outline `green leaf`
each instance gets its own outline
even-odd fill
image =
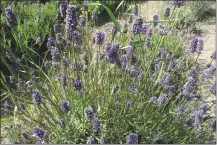
[[[113,22],[118,29],[118,30],[121,34],[121,30],[119,25],[112,12],[107,6],[103,5],[103,6],[106,10],[110,17]]]
[[[121,6],[125,1],[126,0],[122,0],[118,6],[117,7],[114,13],[116,13],[116,12]]]

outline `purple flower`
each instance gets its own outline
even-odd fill
[[[92,123],[92,127],[93,131],[97,131],[101,128],[100,127],[101,122],[96,118],[95,117],[92,121],[91,119]]]
[[[190,46],[186,51],[187,53],[191,54],[197,51],[198,43],[198,37],[196,35],[191,39]]]
[[[91,105],[89,106],[84,109],[84,113],[87,120],[93,120],[95,118],[96,110],[94,105]]]
[[[62,34],[60,33],[56,33],[56,42],[55,40],[56,44],[60,45],[62,41]]]
[[[216,59],[216,50],[212,53],[211,57],[212,59]]]
[[[64,56],[63,55],[62,61],[65,67],[68,67],[68,59]]]
[[[13,7],[7,7],[9,8],[5,8],[5,10],[7,25],[10,27],[17,26],[17,19],[15,14],[12,8]]]
[[[147,34],[148,28],[149,30],[149,25],[147,24],[142,24],[141,34],[142,33],[143,34]]]
[[[210,87],[210,89],[209,89],[212,94],[216,96],[216,81],[215,84]]]
[[[137,34],[139,34],[143,33],[143,29],[144,31],[143,26],[144,25],[142,25],[144,20],[143,19],[142,17],[137,17],[132,24],[131,29],[130,27],[130,32]]]
[[[9,110],[12,108],[12,103],[7,100],[6,100],[3,105],[4,107],[5,108]]]
[[[155,104],[159,107],[168,102],[168,99],[166,94],[162,94],[162,96],[161,94],[157,100],[157,104]]]
[[[198,37],[197,48],[196,52],[199,54],[201,54],[201,52],[203,49],[204,43],[201,37]]]
[[[59,120],[60,124],[60,126],[64,128],[65,126],[65,119],[63,118]]]
[[[50,52],[51,51],[52,60],[55,61],[58,59],[59,55],[59,49],[57,47],[53,47],[52,45]]]
[[[45,61],[44,67],[45,66],[47,68],[53,67],[52,66],[52,61]]]
[[[155,26],[159,23],[155,22],[159,20],[159,17],[156,13],[153,17],[154,22],[153,23],[154,27]]]
[[[65,100],[61,100],[60,105],[61,103],[61,108],[62,112],[66,112],[70,111],[70,109],[69,102]]]
[[[62,75],[60,79],[60,83],[63,87],[67,86],[67,78],[65,74],[63,76]]]
[[[67,6],[66,15],[67,13],[65,21],[66,23],[65,30],[66,28],[66,39],[68,44],[71,44],[72,36],[74,29],[75,31],[78,24],[77,11],[77,10],[76,6],[70,5]]]
[[[138,144],[138,138],[137,134],[133,133],[130,133],[130,134],[126,136],[126,143],[129,144]]]
[[[185,120],[185,122],[188,126],[192,126],[194,122],[195,121],[191,118],[189,118]]]
[[[149,35],[147,36],[151,37],[153,33],[152,28],[149,28],[146,35]]]
[[[71,67],[72,71],[82,71],[83,69],[83,64],[79,62],[72,62]]]
[[[81,40],[81,37],[77,30],[73,31],[74,36],[73,34],[74,37],[74,40],[77,45]]]
[[[67,6],[69,4],[68,0],[63,0],[59,1],[60,3],[59,2],[60,12],[61,16],[65,18],[66,14]]]
[[[76,90],[80,92],[81,92],[82,88],[82,80],[80,79],[76,79],[72,78],[71,81],[72,84],[75,89]]]
[[[34,104],[39,105],[40,105],[43,97],[41,95],[38,89],[34,90],[32,90],[31,94],[32,92],[32,99]]]
[[[111,63],[118,65],[116,66],[121,66],[120,61],[119,55],[119,51],[120,47],[119,49],[119,44],[110,44],[112,45],[108,45],[106,46],[110,46],[106,48],[106,52],[107,60]]]
[[[104,42],[105,38],[105,34],[101,32],[97,32],[96,35],[95,40],[97,45],[102,45]]]
[[[45,131],[37,126],[33,129],[33,132],[32,130],[33,135],[39,139],[43,139],[45,135]]]
[[[169,4],[172,4],[179,8],[180,8],[180,7],[185,5],[185,2],[183,1],[177,0],[173,0],[175,1],[169,1]]]
[[[134,82],[133,84],[129,85],[128,90],[128,91],[132,93],[133,92],[135,91],[137,86],[136,85]]]
[[[86,141],[87,144],[97,144],[97,143],[96,139],[92,137],[88,137]]]
[[[126,108],[130,108],[132,105],[132,101],[131,100],[127,100],[126,106],[128,107]]]
[[[216,70],[216,67],[213,65],[211,65],[211,66],[203,71],[203,77],[211,79],[213,78],[213,74]]]
[[[50,36],[47,41],[47,44],[46,45],[49,50],[54,46],[54,41]]]
[[[164,17],[169,17],[170,15],[170,8],[168,6],[165,10],[164,15]]]

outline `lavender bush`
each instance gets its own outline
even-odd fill
[[[31,59],[26,59],[27,63],[18,63],[21,68],[17,71],[13,71],[12,66],[8,65],[8,61],[1,53],[1,60],[11,72],[11,78],[2,73],[1,83],[4,89],[1,94],[3,103],[3,109],[7,112],[6,117],[2,119],[6,124],[11,123],[11,127],[7,127],[9,133],[3,135],[12,141],[22,143],[54,143],[58,144],[69,143],[85,143],[89,144],[104,143],[126,144],[167,143],[207,143],[215,130],[216,119],[213,110],[215,104],[206,100],[206,98],[216,93],[213,86],[209,86],[205,92],[201,91],[202,82],[200,75],[205,75],[207,80],[214,82],[214,73],[217,69],[212,65],[213,61],[209,62],[210,67],[205,70],[201,70],[198,66],[197,58],[203,51],[203,38],[197,36],[193,37],[189,45],[186,49],[169,35],[168,25],[171,25],[172,20],[168,15],[168,9],[164,18],[154,15],[152,23],[145,21],[142,16],[136,17],[130,24],[123,27],[119,24],[120,30],[113,26],[115,33],[107,33],[100,31],[98,27],[96,33],[91,34],[91,29],[88,25],[84,25],[78,22],[78,7],[67,2],[58,8],[62,17],[65,17],[65,21],[53,23],[52,32],[50,36],[46,41],[47,52],[45,56],[40,64],[34,64]],[[183,3],[174,3],[174,10],[183,8]],[[167,26],[159,23],[161,19],[170,19]],[[110,10],[108,12],[114,23],[118,24]],[[10,50],[9,55],[15,60],[19,60]],[[138,9],[133,11],[134,15],[138,15]],[[15,87],[9,87],[8,83],[13,84]],[[210,54],[213,60],[215,59],[214,54]],[[122,33],[126,26],[128,31]],[[101,5],[93,3],[91,5]],[[110,42],[108,38],[113,38]],[[3,41],[1,44],[7,45]]]

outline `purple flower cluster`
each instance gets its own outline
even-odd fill
[[[172,4],[179,8],[185,5],[185,2],[180,0],[176,0],[172,1],[169,1],[169,4]]]
[[[215,84],[210,87],[210,89],[209,89],[212,94],[216,96],[216,81]]]
[[[197,88],[197,84],[198,76],[196,70],[196,68],[192,68],[190,71],[189,69],[187,81],[184,85],[182,89],[182,94],[187,100],[188,101],[192,100],[196,95],[193,93],[196,88]]]
[[[69,65],[68,60],[64,55],[62,58],[62,61],[65,67],[68,67],[68,63]]]
[[[186,48],[186,53],[187,53],[191,54],[195,52],[199,54],[201,54],[201,52],[203,49],[203,41],[201,37],[195,36],[191,39],[190,47],[187,49]]]
[[[12,108],[12,103],[10,101],[6,100],[3,105],[5,109],[11,110]]]
[[[52,61],[55,62],[56,62],[60,54],[59,53],[59,49],[56,47],[52,46],[50,50],[51,51]]]
[[[130,30],[130,32],[137,34],[143,33],[143,25],[142,25],[144,20],[143,19],[142,17],[137,17],[132,24]]]
[[[92,121],[91,119],[92,123],[92,127],[93,131],[96,131],[94,132],[99,131],[101,124],[100,120],[98,118],[94,118]]]
[[[101,32],[97,32],[95,38],[95,43],[98,45],[102,45],[104,43],[105,39],[105,34]]]
[[[58,121],[60,122],[60,126],[64,128],[65,126],[65,120],[66,119],[62,118]]]
[[[73,31],[76,30],[78,23],[77,13],[77,9],[76,6],[70,5],[68,5],[67,8],[66,13],[66,17],[65,21],[66,23],[65,27],[66,33],[66,38],[67,44],[71,44]]]
[[[12,8],[13,7],[8,7],[10,8],[5,8],[6,19],[7,23],[8,26],[11,27],[17,26],[17,19],[15,14]]]
[[[160,25],[158,25],[158,30],[159,34],[163,35],[167,35],[167,33],[164,29],[164,25],[163,27],[160,23]]]
[[[164,104],[168,102],[168,98],[166,94],[161,94],[158,98],[154,96],[150,98],[149,102],[155,103],[154,104],[158,107],[160,107]]]
[[[61,85],[64,87],[68,86],[67,85],[67,76],[65,74],[61,76],[59,80]]]
[[[70,109],[69,102],[65,100],[61,100],[61,102],[60,103],[62,112],[66,112],[70,111]]]
[[[54,41],[50,36],[47,41],[46,47],[47,45],[48,50],[51,50],[54,45]]]
[[[88,137],[86,141],[87,144],[97,144],[97,140],[96,139],[92,137]]]
[[[204,115],[206,115],[206,113],[208,109],[208,105],[206,104],[202,104],[202,106],[196,109],[192,114],[191,118],[189,118],[186,120],[186,124],[189,126],[193,127],[197,129],[200,128],[201,124],[202,124]]]
[[[157,22],[159,19],[159,17],[156,13],[153,17],[154,22],[153,23],[154,26],[157,26],[158,22]]]
[[[34,89],[36,90],[32,89],[32,91],[31,91],[33,103],[37,105],[40,105],[43,98],[40,93],[38,89]]]
[[[96,118],[96,109],[94,105],[91,105],[87,107],[84,109],[84,112],[86,119],[91,121],[92,120],[95,118]]]
[[[164,14],[164,18],[165,16],[166,18],[170,16],[170,8],[168,6],[165,10]]]
[[[132,93],[136,90],[136,86],[137,87],[135,83],[134,83],[130,85],[129,84],[128,91]]]
[[[210,67],[204,70],[203,73],[203,77],[210,79],[214,78],[213,77],[213,74],[216,70],[216,66],[212,65],[210,65]]]
[[[80,79],[76,79],[72,78],[71,81],[73,87],[74,87],[76,91],[81,92],[83,85],[82,84],[82,80]]]
[[[82,71],[83,69],[83,64],[79,62],[73,62],[72,61],[71,66],[72,71]]]
[[[43,139],[45,135],[45,131],[37,126],[32,130],[33,135],[38,139]]]
[[[59,5],[61,17],[65,18],[66,16],[67,5],[69,4],[68,0],[60,0],[59,3]]]
[[[126,136],[126,143],[129,144],[138,144],[138,138],[137,134],[133,133],[130,133],[130,134]]]
[[[115,64],[120,67],[121,66],[120,59],[120,53],[119,55],[120,46],[117,42],[117,44],[108,43],[106,46],[105,53],[106,53],[106,57],[107,61],[113,64]]]

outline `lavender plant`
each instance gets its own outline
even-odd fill
[[[125,143],[129,144],[162,142],[167,143],[205,143],[212,135],[212,133],[215,129],[215,115],[211,112],[214,106],[204,102],[207,94],[202,94],[200,87],[200,79],[198,76],[199,72],[204,71],[196,67],[197,61],[191,53],[203,54],[203,39],[195,36],[186,52],[169,34],[165,35],[162,31],[158,32],[158,29],[168,30],[158,23],[160,19],[156,14],[154,17],[154,25],[148,25],[146,21],[141,17],[137,17],[124,33],[114,26],[112,33],[105,34],[101,31],[97,31],[96,34],[90,35],[91,29],[88,25],[79,25],[78,16],[79,6],[71,5],[66,1],[60,4],[61,17],[65,17],[65,21],[60,24],[54,23],[52,28],[55,34],[51,34],[49,39],[46,40],[46,46],[48,50],[47,55],[42,61],[42,65],[35,64],[28,60],[34,67],[30,69],[26,64],[18,63],[21,67],[21,71],[14,72],[8,64],[1,54],[1,59],[11,71],[12,77],[5,78],[5,74],[1,73],[2,78],[1,81],[4,87],[4,92],[0,96],[11,100],[11,102],[5,102],[3,107],[12,111],[13,117],[8,113],[9,119],[12,123],[20,122],[21,126],[19,130],[26,131],[29,136],[34,135],[28,139],[35,143],[85,143],[89,144],[104,143],[113,143],[118,144]],[[21,135],[16,128],[12,139],[22,143],[24,139],[20,140],[19,136]],[[216,69],[212,66],[203,72],[207,76],[212,76]],[[19,87],[11,88],[6,85],[10,81],[14,84],[18,83]],[[173,9],[182,8],[183,3],[177,1]],[[216,94],[213,86],[207,91]],[[95,13],[93,10],[93,20],[98,21]],[[114,19],[114,15],[108,10],[110,16]],[[112,42],[108,41],[109,36],[112,36]],[[116,35],[118,30],[121,35]],[[87,3],[91,6],[91,1]],[[11,57],[16,57],[11,53]],[[19,77],[27,75],[21,79]],[[19,107],[23,109],[16,109]]]

